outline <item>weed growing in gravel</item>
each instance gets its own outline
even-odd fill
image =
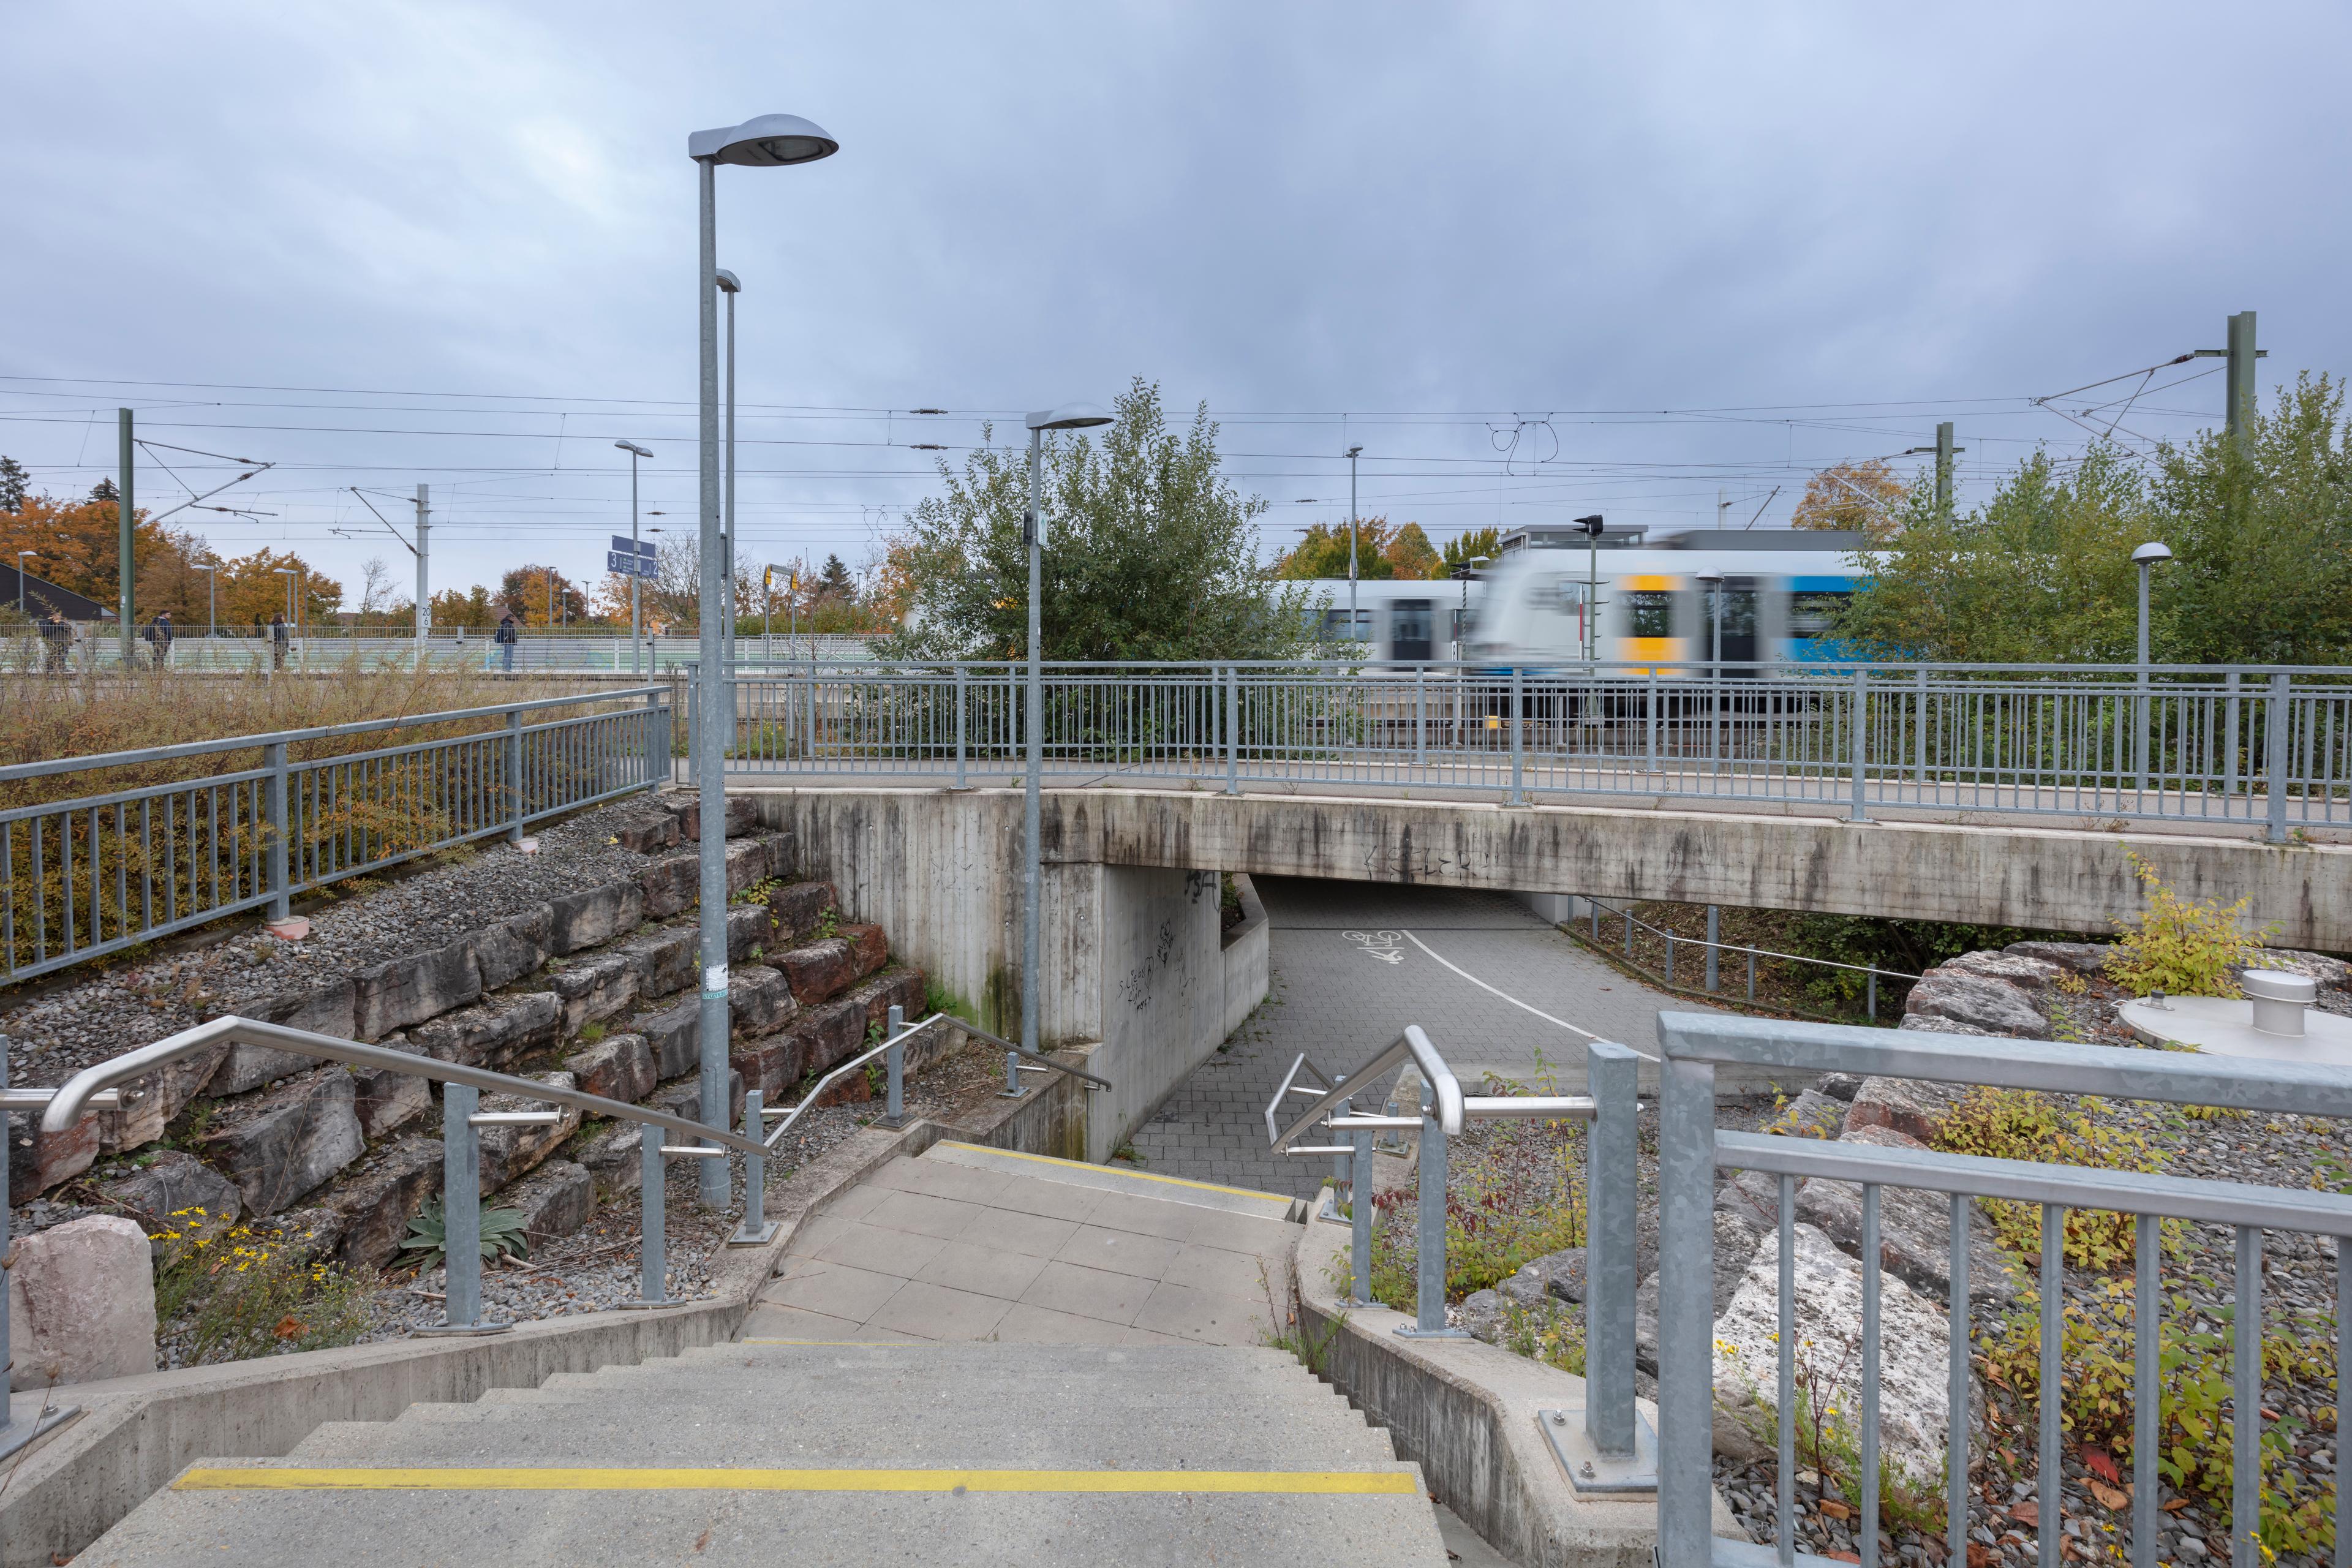
[[[2235,1327],[2229,1308],[2200,1310],[2186,1294],[2175,1294],[2158,1325],[2159,1437],[2156,1466],[2163,1479],[2179,1492],[2227,1510],[2235,1424],[2230,1413]],[[2062,1426],[2073,1443],[2102,1447],[2120,1459],[2132,1456],[2135,1318],[2134,1289],[2123,1281],[2107,1281],[2086,1300],[2068,1300],[2062,1308]],[[2335,1488],[2305,1489],[2294,1461],[2295,1444],[2308,1424],[2290,1408],[2262,1424],[2263,1542],[2268,1552],[2326,1553],[2334,1548]],[[1980,1363],[1989,1381],[2023,1407],[2039,1410],[2041,1336],[2039,1294],[2029,1289],[2000,1331],[1990,1339]],[[2329,1326],[2324,1323],[2264,1334],[2261,1349],[2264,1384],[2332,1391],[2336,1371]]]
[[[2212,900],[2195,901],[2183,898],[2163,883],[2153,866],[2136,852],[2127,852],[2134,873],[2146,889],[2149,908],[2135,921],[2118,922],[2120,936],[2105,964],[2105,975],[2130,994],[2144,995],[2158,991],[2178,995],[2235,997],[2242,994],[2231,971],[2249,961],[2279,929],[2275,924],[2251,934],[2244,929],[2248,898],[2224,907]]]
[[[1585,1374],[1585,1326],[1582,1313],[1549,1300],[1543,1307],[1528,1308],[1508,1301],[1505,1308],[1499,1346],[1519,1355],[1541,1362],[1579,1377]]]
[[[2105,1125],[2098,1119],[2107,1107],[2095,1097],[2083,1097],[2073,1114],[2064,1114],[2053,1098],[2030,1089],[1974,1089],[1938,1131],[1933,1146],[1947,1152],[1986,1157],[2152,1173],[2161,1169],[2164,1160],[2142,1135]],[[2074,1266],[2102,1271],[2128,1267],[2137,1256],[2133,1216],[2104,1211],[2069,1208],[2065,1216],[2064,1258]],[[2042,1246],[2042,1209],[2038,1204],[1985,1198],[1998,1239],[2012,1251],[2036,1257]]]
[[[838,911],[835,907],[828,905],[822,912],[816,924],[814,935],[817,940],[828,940],[837,935],[841,922]]]
[[[584,1044],[593,1045],[604,1039],[608,1028],[603,1022],[592,1021],[583,1025],[578,1032],[578,1039]]]
[[[1449,1186],[1446,1223],[1446,1295],[1449,1301],[1494,1286],[1536,1258],[1584,1244],[1585,1201],[1581,1183],[1572,1174],[1580,1142],[1562,1139],[1558,1185],[1538,1191],[1507,1157],[1519,1140],[1553,1136],[1537,1125],[1505,1129],[1486,1149],[1465,1144],[1457,1154]],[[1413,1201],[1406,1193],[1386,1193],[1372,1200],[1382,1215],[1374,1233],[1372,1292],[1375,1299],[1400,1310],[1412,1311],[1415,1288],[1414,1225],[1403,1221],[1396,1211]]]

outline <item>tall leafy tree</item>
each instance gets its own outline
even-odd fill
[[[1837,463],[1813,474],[1791,517],[1791,526],[1801,529],[1848,530],[1864,533],[1872,543],[1885,543],[1899,531],[1906,517],[1908,489],[1883,459],[1872,458],[1857,463]]]
[[[1265,508],[1261,498],[1243,498],[1219,472],[1215,427],[1202,407],[1181,432],[1169,426],[1157,385],[1138,379],[1117,402],[1114,423],[1090,434],[1048,435],[1043,458],[1046,537],[1042,576],[1042,653],[1054,659],[1138,660],[1283,657],[1300,649],[1307,633],[1303,589],[1268,589],[1257,564],[1256,519]],[[998,447],[991,431],[960,471],[940,464],[941,493],[919,502],[892,542],[884,580],[902,584],[909,624],[886,648],[899,658],[1014,658],[1026,651],[1027,568],[1021,525],[1027,497],[1025,442]]]
[[[1384,515],[1360,519],[1355,529],[1359,579],[1419,579],[1443,574],[1442,559],[1417,522],[1392,524]],[[1349,573],[1349,532],[1347,523],[1316,523],[1307,529],[1301,541],[1276,559],[1270,574],[1277,578],[1294,580],[1345,578]]]
[[[1442,551],[1442,564],[1446,573],[1481,557],[1492,563],[1500,553],[1500,532],[1497,528],[1490,526],[1468,531],[1447,542]]]
[[[21,510],[27,498],[28,474],[23,466],[11,457],[0,454],[0,511],[14,512]]]

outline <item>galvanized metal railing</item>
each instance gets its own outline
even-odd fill
[[[927,1030],[950,1024],[994,1040],[946,1014],[933,1014],[909,1026],[893,1005],[883,1037],[817,1079],[796,1107],[766,1107],[761,1090],[745,1091],[740,1131],[527,1079],[236,1016],[218,1018],[81,1070],[56,1090],[0,1092],[9,1109],[40,1109],[43,1134],[64,1132],[92,1109],[114,1104],[121,1092],[169,1065],[225,1042],[268,1047],[321,1061],[394,1071],[443,1084],[445,1322],[427,1333],[487,1334],[512,1327],[481,1314],[479,1131],[484,1127],[556,1124],[562,1110],[481,1111],[478,1098],[484,1090],[640,1126],[641,1284],[637,1308],[676,1305],[668,1290],[666,1233],[667,1160],[744,1157],[743,1215],[728,1245],[758,1246],[772,1238],[776,1226],[765,1219],[765,1163],[804,1114],[825,1104],[836,1085],[880,1059],[886,1078],[882,1126],[904,1126],[905,1050],[908,1042]],[[5,1252],[5,1171],[0,1171],[0,1255]],[[1063,1063],[1046,1065],[1106,1089],[1110,1084]],[[10,1441],[4,1412],[0,1412],[0,1456]],[[0,1256],[0,1302],[5,1302],[6,1261]],[[0,1082],[5,1082],[5,1042],[0,1042]],[[679,1142],[663,1142],[664,1131],[682,1137]]]
[[[560,698],[0,767],[0,795],[23,780],[87,779],[89,794],[0,809],[0,982],[48,973],[251,908],[285,916],[295,895],[487,836],[520,837],[530,823],[667,782],[671,774],[669,689],[651,686],[594,696]],[[258,752],[258,765],[107,789],[127,771]],[[425,727],[458,729],[463,732],[314,756],[302,752]]]
[[[1663,1568],[1740,1568],[1829,1561],[1794,1550],[1796,1328],[1792,1251],[1796,1183],[1816,1177],[1861,1184],[1863,1295],[1858,1547],[1863,1568],[1875,1568],[1879,1556],[1880,1195],[1885,1186],[1948,1194],[1951,1205],[1946,1562],[1966,1562],[1969,1523],[1969,1219],[1974,1196],[2042,1205],[2038,1551],[2042,1568],[2058,1568],[2062,1531],[2063,1243],[2067,1211],[2090,1208],[2136,1215],[2134,1463],[2130,1533],[2135,1565],[2158,1563],[2160,1278],[2159,1222],[2171,1217],[2235,1228],[2231,1535],[2244,1563],[2264,1556],[2257,1544],[2262,1427],[2262,1231],[2298,1230],[2338,1238],[2336,1316],[2338,1357],[2352,1350],[2352,1194],[1717,1131],[1714,1078],[1717,1065],[1769,1067],[1792,1075],[1842,1072],[2325,1117],[2352,1117],[2352,1071],[2315,1064],[1979,1037],[1962,1037],[1669,1012],[1657,1020],[1664,1054],[1659,1142],[1660,1220],[1659,1561]],[[1710,1538],[1714,1417],[1713,1296],[1715,1182],[1719,1168],[1769,1173],[1779,1184],[1778,1502],[1774,1547]],[[2337,1378],[2336,1433],[2352,1432],[2352,1378]],[[2336,1443],[2336,1497],[2352,1490],[2352,1446]],[[2337,1528],[2335,1562],[2352,1556],[2352,1532]]]
[[[1413,1132],[1417,1137],[1416,1300],[1414,1320],[1393,1330],[1401,1338],[1466,1338],[1446,1317],[1447,1140],[1474,1121],[1568,1120],[1587,1122],[1585,1352],[1585,1405],[1540,1412],[1538,1422],[1576,1490],[1598,1493],[1643,1492],[1655,1489],[1655,1436],[1635,1408],[1635,1222],[1639,1053],[1622,1044],[1597,1040],[1587,1044],[1587,1095],[1468,1095],[1421,1026],[1410,1025],[1399,1038],[1344,1078],[1328,1079],[1300,1054],[1264,1110],[1270,1147],[1284,1155],[1335,1157],[1335,1194],[1344,1194],[1351,1226],[1348,1306],[1370,1308],[1373,1205],[1369,1186],[1375,1134]],[[1376,1113],[1353,1110],[1356,1096],[1409,1061],[1420,1079],[1419,1106],[1401,1115],[1391,1104]],[[1310,1144],[1300,1142],[1311,1132],[1345,1141]],[[1310,1102],[1294,1114],[1288,1107],[1300,1097]]]
[[[1641,920],[1623,908],[1611,909],[1601,900],[1577,894],[1588,905],[1591,945],[1601,948],[1602,915],[1622,926],[1622,954],[1627,964],[1675,989],[1694,989],[1677,978],[1676,947],[1696,948],[1702,952],[1704,984],[1698,988],[1711,994],[1720,991],[1720,962],[1724,953],[1745,957],[1747,1001],[1756,1001],[1757,960],[1811,965],[1823,970],[1864,975],[1866,1017],[1877,1019],[1880,979],[1916,983],[1919,975],[1717,941],[1718,908],[1707,905],[1709,935],[1701,939],[1685,936]],[[1664,972],[1652,971],[1634,957],[1635,930],[1663,940],[1664,950]]]
[[[1678,662],[1498,668],[1462,664],[1049,665],[1045,675],[1045,764],[1057,774],[1215,783],[1499,792],[1514,804],[1544,795],[1630,795],[1719,802],[1817,802],[1865,820],[1874,809],[2184,820],[2258,825],[2276,842],[2296,826],[2352,822],[2352,674],[2341,669],[1830,664]],[[1000,663],[839,665],[811,661],[790,667],[737,665],[730,770],[824,774],[947,776],[1013,773],[1024,763],[1020,666]]]

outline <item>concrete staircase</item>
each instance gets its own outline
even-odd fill
[[[551,1377],[540,1389],[493,1389],[467,1405],[414,1405],[393,1422],[322,1425],[283,1460],[199,1461],[76,1559],[110,1568],[184,1564],[687,1564],[935,1563],[963,1564],[1444,1564],[1448,1557],[1417,1468],[1287,1352],[1241,1340],[1233,1303],[1213,1289],[1226,1252],[1264,1268],[1287,1200],[945,1145],[930,1159],[893,1162],[842,1206],[864,1217],[813,1226],[776,1283],[822,1279],[827,1300],[870,1302],[864,1323],[831,1317],[824,1340],[780,1333],[824,1315],[780,1303],[752,1313],[742,1341],[667,1360]],[[926,1248],[897,1223],[989,1239]],[[1017,1300],[1042,1290],[1042,1299],[1130,1320],[1120,1324]],[[1011,1319],[1042,1342],[1011,1342],[994,1331]],[[1132,1325],[1158,1300],[1157,1329]]]

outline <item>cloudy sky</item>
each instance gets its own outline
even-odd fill
[[[116,405],[154,442],[280,465],[230,496],[262,517],[201,514],[219,551],[289,543],[348,581],[367,555],[406,556],[374,526],[348,487],[436,496],[436,584],[474,583],[529,558],[593,575],[629,496],[619,437],[648,444],[645,506],[691,522],[695,186],[686,133],[777,110],[816,119],[844,151],[810,168],[720,172],[720,262],[740,275],[743,554],[753,563],[837,551],[855,563],[933,481],[924,443],[968,448],[987,418],[1155,379],[1172,405],[1209,405],[1237,484],[1270,500],[1266,538],[1344,511],[1347,445],[1363,444],[1363,508],[1421,521],[1434,537],[1589,511],[1668,527],[1784,517],[1813,468],[1920,445],[1956,420],[1967,494],[2034,448],[2079,451],[2083,426],[2030,400],[2104,381],[2054,406],[2148,439],[2218,419],[2215,362],[2110,381],[2222,340],[2227,313],[2259,310],[2266,387],[2299,371],[2352,369],[2343,289],[2347,154],[2340,95],[2352,15],[2336,5],[204,5],[13,0],[0,7],[9,102],[0,142],[0,444],[54,493],[79,493],[111,466]],[[142,468],[142,503],[184,497],[166,473]],[[201,489],[214,459],[157,450]]]

